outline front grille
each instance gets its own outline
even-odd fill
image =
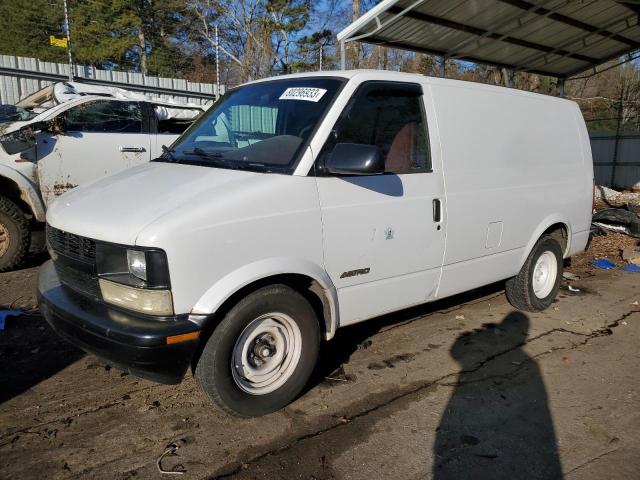
[[[96,242],[92,239],[69,233],[47,225],[47,240],[50,247],[57,253],[87,263],[94,263],[96,256]]]
[[[98,282],[98,278],[94,275],[75,269],[58,262],[54,262],[55,267],[61,282],[73,290],[85,295],[99,299],[102,298]]]

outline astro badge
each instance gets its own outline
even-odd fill
[[[278,98],[281,100],[300,100],[305,101],[318,102],[323,96],[327,91],[326,89],[309,87],[292,87],[286,89],[283,94]]]

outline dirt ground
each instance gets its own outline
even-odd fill
[[[610,232],[606,235],[602,236],[596,236],[592,238],[588,247],[588,251],[576,256],[571,259],[571,264],[566,270],[571,272],[582,270],[590,267],[590,262],[594,259],[605,258],[611,261],[621,268],[629,263],[622,258],[621,252],[624,248],[638,245],[640,240],[624,234],[614,232]]]
[[[577,293],[564,286],[555,305],[544,313],[524,314],[511,309],[499,284],[432,304],[388,315],[339,331],[335,339],[323,347],[320,365],[304,396],[282,411],[255,420],[228,417],[209,406],[189,374],[180,386],[157,385],[120,372],[59,339],[37,313],[34,292],[38,258],[22,271],[0,274],[0,306],[24,308],[28,314],[8,320],[0,338],[0,475],[2,479],[48,478],[147,479],[163,478],[247,478],[356,479],[393,478],[477,479],[518,478],[621,479],[640,478],[640,274],[620,270],[602,271],[589,266],[591,258],[607,256],[622,266],[619,248],[629,237],[596,237],[588,252],[573,260],[570,271],[581,278],[570,283]],[[160,475],[156,462],[169,444],[176,444],[177,452],[164,458],[163,467],[185,469],[185,475]]]

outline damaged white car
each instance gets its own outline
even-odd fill
[[[208,107],[194,104],[185,104],[157,99],[116,88],[65,82],[51,85],[25,98],[15,106],[16,116],[12,118],[5,117],[5,123],[0,123],[0,239],[0,271],[6,271],[20,264],[30,249],[35,233],[43,230],[46,206],[55,198],[71,188],[150,160],[161,155],[163,145],[169,145]]]

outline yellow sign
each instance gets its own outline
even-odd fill
[[[67,42],[67,38],[56,38],[55,36],[51,35],[49,39],[50,41],[50,45],[63,48],[67,48],[68,44]]]

